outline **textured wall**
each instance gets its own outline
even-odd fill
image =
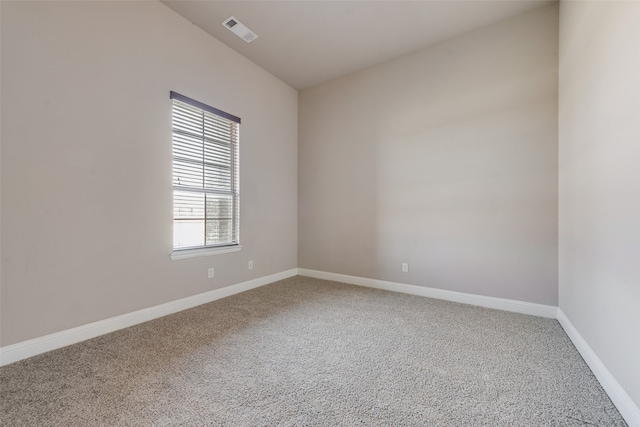
[[[299,100],[299,267],[552,305],[557,305],[557,89],[558,7],[554,4],[467,34],[386,63],[301,92]],[[410,273],[401,273],[401,262],[409,262]]]
[[[297,254],[297,92],[158,2],[2,2],[2,287],[2,346],[296,267]],[[171,114],[170,89],[241,117],[241,252],[172,262]],[[207,267],[216,267],[214,280],[207,279]],[[247,271],[247,260],[255,261],[255,269]]]
[[[559,153],[559,271],[560,307],[597,355],[639,407],[640,405],[640,309],[640,168],[638,164],[640,154],[640,2],[561,2],[560,19]]]

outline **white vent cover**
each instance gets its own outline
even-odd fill
[[[247,43],[249,43],[256,39],[258,36],[232,16],[222,22],[222,26],[223,25]]]

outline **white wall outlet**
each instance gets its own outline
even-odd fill
[[[214,268],[209,268],[208,271],[208,278],[213,278],[214,276]]]
[[[408,263],[402,263],[402,272],[406,272],[405,273],[409,271],[409,267]]]
[[[248,263],[248,269],[251,270],[253,269],[253,260],[249,260]]]

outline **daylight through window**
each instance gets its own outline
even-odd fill
[[[173,250],[235,245],[239,243],[239,118],[171,91],[173,103]]]

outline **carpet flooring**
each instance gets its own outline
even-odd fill
[[[7,426],[594,426],[621,426],[625,423],[556,320],[530,316],[298,276],[38,356],[0,368],[0,425]]]

